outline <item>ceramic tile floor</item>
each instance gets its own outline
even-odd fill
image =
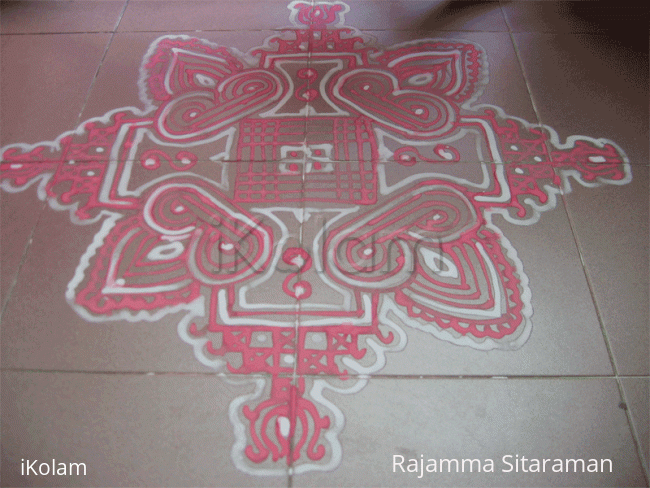
[[[632,2],[321,0],[127,0],[1,1],[1,318],[2,486],[649,486],[648,226],[648,9]]]

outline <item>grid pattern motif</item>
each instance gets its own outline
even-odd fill
[[[331,134],[333,139],[334,149],[333,157],[337,160],[375,160],[377,155],[376,150],[376,146],[372,131],[370,120],[364,117],[360,117],[355,119],[349,118],[337,118],[316,120],[316,126],[319,128],[318,135],[327,134]]]
[[[240,123],[240,140],[238,146],[237,158],[241,161],[274,161],[279,159],[281,155],[279,149],[282,145],[301,143],[304,138],[304,130],[305,120],[301,118],[290,119],[247,119]]]
[[[252,162],[239,164],[235,186],[235,200],[241,202],[290,202],[295,201],[338,202],[360,204],[371,204],[376,202],[377,178],[374,160],[377,152],[370,122],[366,117],[353,118],[334,118],[317,120],[315,126],[316,131],[311,133],[304,151],[291,151],[288,162],[265,162],[282,160],[282,146],[302,146],[302,135],[295,120],[276,120],[248,119],[240,124],[239,157]],[[313,146],[328,146],[332,149],[328,157],[311,158],[308,154],[305,160],[298,160]],[[323,149],[314,149],[314,155],[323,155]]]
[[[242,202],[287,202],[300,201],[302,193],[302,171],[299,163],[290,163],[284,164],[261,162],[238,163],[235,187],[235,201]]]
[[[337,163],[330,172],[323,172],[309,171],[305,177],[305,191],[304,200],[309,201],[354,203],[359,204],[371,204],[376,202],[376,192],[377,180],[375,164],[370,162],[355,161]]]

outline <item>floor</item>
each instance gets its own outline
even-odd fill
[[[648,8],[620,1],[573,1],[268,0],[55,0],[1,2],[1,246],[2,486],[649,486],[648,186]]]

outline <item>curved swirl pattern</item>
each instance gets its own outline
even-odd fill
[[[157,126],[161,135],[167,139],[188,141],[201,140],[215,134],[224,127],[256,111],[260,111],[281,97],[285,89],[284,85],[280,78],[272,72],[260,70],[248,70],[228,78],[217,86],[216,90],[207,90],[195,91],[171,100],[159,109]]]
[[[411,277],[415,265],[414,246],[429,243],[437,244],[454,240],[462,233],[474,228],[478,223],[477,215],[471,204],[463,194],[448,186],[427,184],[405,192],[378,208],[337,229],[330,235],[325,244],[324,257],[328,270],[335,279],[345,284],[366,289],[388,289],[401,285]]]
[[[415,137],[431,137],[443,135],[453,129],[456,116],[454,108],[445,100],[432,94],[420,91],[400,89],[396,78],[390,73],[372,69],[358,69],[346,73],[339,77],[333,87],[333,94],[336,99],[362,114],[395,131]]]
[[[154,230],[164,235],[180,238],[191,237],[189,248],[188,263],[189,270],[202,282],[211,285],[224,285],[238,282],[262,271],[268,265],[272,243],[271,232],[262,225],[243,214],[234,211],[212,196],[204,189],[191,184],[181,185],[176,184],[161,187],[152,194],[145,205],[144,213],[146,223]]]

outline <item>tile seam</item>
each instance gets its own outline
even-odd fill
[[[650,475],[644,462],[644,455],[642,450],[639,436],[629,408],[627,404],[627,399],[618,370],[616,359],[613,352],[610,340],[594,289],[593,283],[589,274],[582,250],[568,206],[564,189],[561,189],[561,196],[564,208],[578,253],[582,268],[596,313],[603,338],[614,374],[613,378],[615,379],[621,401],[625,408],[624,408],[629,430],[632,438],[635,449],[645,477],[646,484],[648,484],[650,479]]]
[[[1,323],[14,289],[17,284],[19,276],[23,266],[26,261],[28,252],[33,242],[36,229],[47,206],[47,201],[44,201],[41,206],[35,223],[30,233],[21,255],[21,258],[10,285],[0,311],[0,323]]]
[[[74,127],[78,127],[82,121],[82,115],[84,112],[89,100],[93,89],[107,55],[120,23],[130,0],[126,0],[119,15],[110,37],[105,47],[103,55],[98,65],[92,80],[88,88],[84,102],[77,117],[77,121]]]
[[[359,378],[385,380],[510,380],[555,380],[632,379],[650,380],[650,375],[641,375],[583,374],[552,374],[544,375],[506,374],[498,375],[494,374],[478,375],[426,374],[374,374],[372,375],[347,375],[351,378]],[[76,370],[3,367],[0,371],[7,372],[66,374],[111,375],[129,375],[134,376],[138,375],[149,376],[194,376],[243,378],[247,379],[253,377],[265,378],[272,377],[272,374],[261,374],[255,375],[217,372],[213,371],[165,371],[129,370],[122,371],[118,370]],[[297,377],[312,378],[339,378],[337,375],[301,374]],[[280,377],[293,378],[293,373],[279,374]]]
[[[538,125],[542,125],[541,115],[536,103],[535,99],[532,94],[531,85],[528,78],[521,55],[519,47],[515,39],[513,31],[508,32],[517,60],[526,88]]]

